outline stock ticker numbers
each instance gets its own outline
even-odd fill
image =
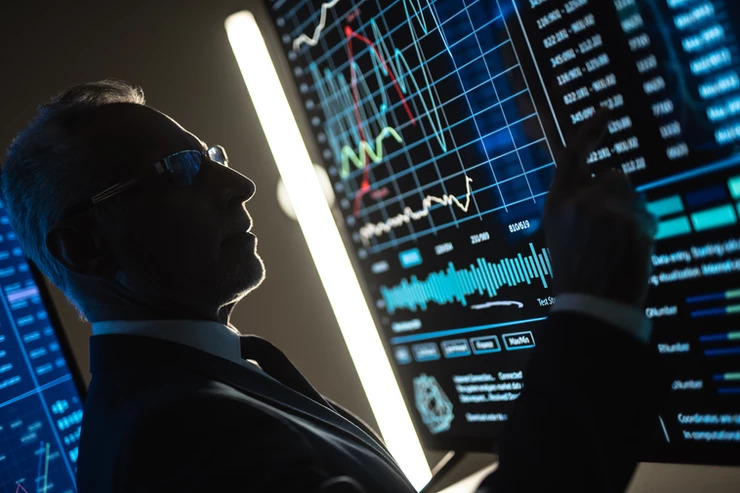
[[[550,88],[547,95],[549,107],[561,138],[566,145],[575,127],[593,117],[599,108],[610,109],[613,115],[604,144],[589,156],[589,164],[621,168],[625,173],[642,175],[637,180],[647,180],[684,169],[695,168],[697,160],[706,160],[723,153],[729,155],[739,138],[738,123],[737,39],[730,21],[734,7],[723,0],[704,1],[670,0],[612,0],[605,2],[590,0],[573,0],[565,2],[530,2],[529,7],[516,9],[527,40],[527,44],[543,83]],[[605,4],[612,4],[614,8],[603,8]]]
[[[647,313],[655,327],[652,345],[668,367],[670,398],[655,421],[661,447],[684,451],[712,444],[740,447],[740,280],[740,157],[737,152],[740,139],[740,52],[737,41],[739,6],[725,0],[335,0],[327,2],[274,0],[268,3],[315,139],[313,145],[333,181],[348,248],[356,254],[359,275],[409,405],[429,443],[448,445],[479,436],[496,437],[526,382],[526,363],[548,311],[555,301],[550,290],[552,271],[541,228],[541,213],[557,159],[579,129],[604,108],[610,110],[607,135],[587,159],[595,174],[607,167],[622,169],[644,195],[660,223]]]

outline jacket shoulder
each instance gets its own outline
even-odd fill
[[[253,472],[253,477],[272,477],[279,473],[276,468],[298,467],[305,457],[315,456],[310,443],[286,414],[221,382],[196,374],[184,372],[177,374],[160,374],[148,379],[120,375],[105,377],[91,386],[83,420],[78,477],[79,492],[107,490],[85,489],[85,485],[110,480],[116,485],[110,491],[147,491],[155,485],[160,491],[208,491],[216,483],[231,487],[232,476],[237,470],[243,482],[245,473]]]

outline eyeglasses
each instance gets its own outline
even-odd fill
[[[164,178],[175,185],[180,186],[190,185],[200,170],[205,158],[209,160],[228,168],[228,159],[225,149],[219,145],[211,147],[204,151],[196,150],[184,150],[170,155],[153,164],[154,176]],[[96,205],[129,189],[143,180],[152,176],[151,171],[122,182],[117,183],[92,196],[90,205]]]

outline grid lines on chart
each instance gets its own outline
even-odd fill
[[[345,158],[337,190],[346,197],[343,208],[349,226],[387,223],[399,217],[399,211],[416,210],[428,195],[466,200],[465,184],[470,177],[473,187],[466,193],[475,206],[465,212],[452,206],[450,200],[439,200],[429,207],[429,215],[416,215],[374,237],[365,252],[374,253],[399,246],[493,212],[506,211],[525,202],[534,203],[545,194],[554,163],[499,6],[495,0],[396,0],[391,2],[339,0],[329,13],[315,47],[304,45],[293,55],[308,77],[306,93],[318,96],[313,102],[323,110],[322,131],[319,135],[324,157],[333,156],[335,178],[341,159]],[[321,14],[321,3],[304,0],[293,5],[283,16],[293,24],[292,36],[313,32]],[[392,134],[399,138],[382,138]]]

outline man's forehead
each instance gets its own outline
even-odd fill
[[[169,154],[185,149],[202,148],[202,142],[168,116],[151,107],[130,103],[115,103],[89,109],[83,116],[79,130],[84,139],[88,139],[91,147],[99,157],[109,159],[117,156],[129,159],[156,161]]]

